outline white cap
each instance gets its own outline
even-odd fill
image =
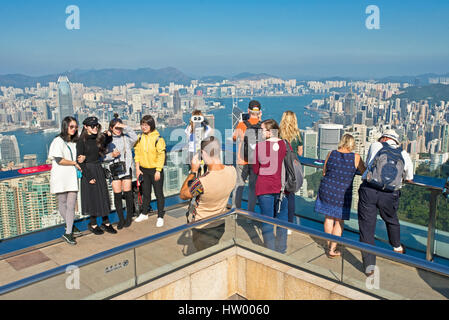
[[[382,133],[382,134],[381,138],[379,140],[383,137],[387,137],[394,140],[399,146],[400,142],[399,136],[396,132],[396,131],[392,129],[389,129]]]

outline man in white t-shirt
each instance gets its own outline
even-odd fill
[[[393,246],[395,252],[400,253],[405,253],[405,248],[400,241],[400,225],[397,213],[401,191],[397,190],[391,192],[379,189],[374,187],[367,182],[368,173],[370,172],[377,153],[384,148],[384,143],[388,144],[388,147],[395,149],[400,148],[400,144],[399,135],[393,130],[386,130],[382,135],[378,142],[373,143],[370,147],[367,158],[367,168],[362,177],[363,182],[359,190],[358,215],[360,238],[361,242],[375,245],[375,231],[377,220],[377,210],[379,210],[380,216],[385,222],[387,229],[390,244]],[[409,182],[413,181],[413,164],[408,153],[402,149],[401,153],[404,163],[403,179]],[[373,274],[376,261],[376,256],[362,251],[362,256],[365,273],[369,276]]]

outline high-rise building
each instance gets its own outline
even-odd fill
[[[441,152],[444,153],[449,152],[449,123],[448,125],[447,123],[443,125],[441,129],[441,142],[442,140],[441,148]]]
[[[182,117],[181,108],[181,100],[180,95],[178,90],[175,90],[174,92],[173,101],[173,105],[175,117],[176,116]]]
[[[59,119],[57,119],[57,122],[60,126],[63,119],[68,116],[74,116],[73,102],[72,98],[72,94],[69,79],[65,76],[60,76],[58,79],[58,97],[59,115]]]
[[[39,175],[5,181],[0,183],[0,218],[2,223],[0,226],[0,236],[5,237],[10,237],[37,230],[43,228],[43,219],[47,216],[57,215],[57,203],[56,196],[50,193],[50,186],[49,182],[50,176],[50,172]]]
[[[20,163],[20,152],[17,140],[15,136],[14,135],[10,136],[4,136],[0,135],[0,159],[2,164],[7,164],[11,162],[15,162],[13,163],[16,164]]]
[[[355,116],[356,112],[356,100],[354,95],[351,90],[351,92],[345,97],[344,110],[344,111],[346,115]]]
[[[317,132],[310,129],[306,129],[308,130],[301,130],[302,135],[303,139],[303,157],[315,159],[319,156],[317,154],[318,138],[318,134]],[[304,171],[304,176],[307,176],[316,172],[316,169],[311,167],[305,166],[303,167]]]
[[[32,167],[37,166],[37,155],[35,154],[26,154],[28,155],[24,155],[24,163],[25,167]]]
[[[338,148],[338,144],[342,136],[343,132],[343,125],[335,124],[319,124],[318,128],[319,132],[318,136],[319,158],[323,160],[326,158],[329,152]]]
[[[365,156],[367,137],[367,128],[365,125],[361,125],[355,124],[346,131],[354,137],[355,143],[355,147],[353,151],[361,156],[364,161],[366,160],[366,154]],[[353,187],[352,208],[353,210],[357,210],[358,201],[359,197],[358,196],[358,192],[359,188],[362,183],[361,176],[355,176],[353,183]]]

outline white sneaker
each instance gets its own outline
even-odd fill
[[[162,218],[158,218],[157,220],[156,227],[163,227],[164,223],[164,219]]]
[[[137,222],[141,222],[148,219],[148,216],[143,214],[141,214],[133,221]]]

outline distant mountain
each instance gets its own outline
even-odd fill
[[[86,70],[75,70],[58,74],[35,77],[17,74],[7,75],[0,75],[0,86],[12,86],[20,88],[35,86],[38,82],[42,85],[46,85],[50,82],[56,82],[59,76],[63,75],[67,76],[72,83],[82,83],[87,86],[97,86],[107,88],[111,88],[118,85],[123,85],[126,83],[134,83],[139,87],[142,82],[153,83],[158,83],[162,85],[167,85],[171,82],[182,84],[189,84],[192,79],[177,69],[172,67],[159,69],[143,68],[134,70],[128,69],[116,69]]]
[[[379,79],[377,79],[377,81],[382,82],[399,82],[403,83],[405,82],[413,84],[425,85],[429,84],[429,78],[449,77],[449,73],[444,74],[426,73],[428,74],[424,74],[413,76],[392,76],[386,77]]]
[[[205,76],[200,78],[200,81],[206,83],[219,83],[223,81],[223,80],[227,80],[227,78],[222,76]]]
[[[403,99],[404,98],[415,101],[425,100],[442,101],[442,100],[447,101],[449,100],[449,85],[439,84],[431,84],[433,85],[419,86],[412,86],[405,89],[403,93],[396,95],[392,96],[392,100],[399,98]]]
[[[270,78],[280,78],[280,77],[264,73],[255,74],[246,72],[235,75],[229,80],[258,80]]]

